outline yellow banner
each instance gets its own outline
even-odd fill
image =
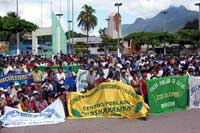
[[[137,95],[132,87],[121,82],[108,82],[100,85],[89,91],[85,93],[79,93],[75,92],[69,93],[68,98],[68,103],[69,119],[93,118],[107,117],[122,118],[126,117],[127,118],[137,118],[146,117],[148,112],[147,109],[146,105],[144,102],[143,97]]]

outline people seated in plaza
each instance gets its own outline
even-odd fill
[[[67,104],[67,92],[76,91],[76,75],[72,68],[68,69],[67,70],[63,69],[63,65],[76,64],[80,65],[80,69],[89,71],[85,79],[88,86],[87,86],[86,90],[90,90],[94,88],[102,83],[112,81],[118,81],[130,85],[135,89],[136,93],[143,96],[146,103],[148,103],[147,87],[146,82],[150,80],[170,76],[188,75],[193,76],[200,76],[200,61],[198,56],[186,56],[178,58],[167,56],[153,56],[155,57],[136,55],[124,55],[120,58],[113,55],[108,55],[104,57],[93,58],[84,56],[80,57],[73,55],[68,56],[66,55],[48,57],[42,56],[26,55],[24,56],[14,56],[2,57],[3,62],[1,67],[3,67],[2,76],[18,74],[29,73],[29,78],[33,80],[32,84],[15,82],[16,81],[10,82],[4,89],[0,88],[0,110],[3,114],[3,107],[8,106],[18,108],[24,111],[31,112],[40,112],[54,101],[58,97],[62,100],[63,104]],[[44,72],[40,68],[41,66],[46,68]],[[58,68],[57,70],[53,70],[50,66]],[[108,73],[103,72],[107,69]]]

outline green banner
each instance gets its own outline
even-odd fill
[[[152,80],[147,81],[148,91],[148,95],[150,110],[151,113],[156,113],[169,112],[177,110],[182,110],[186,109],[187,105],[188,83],[188,76],[184,76],[180,77],[169,77]]]
[[[79,66],[75,65],[74,66],[62,66],[62,67],[64,71],[69,70],[70,67],[71,67],[73,72],[77,73],[79,69]],[[57,71],[58,70],[58,66],[53,66],[49,67],[51,70]],[[41,71],[43,71],[48,67],[44,66],[40,66],[37,68]]]

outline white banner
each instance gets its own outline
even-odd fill
[[[60,123],[65,121],[65,114],[63,105],[59,98],[55,101],[40,113],[29,113],[21,111],[18,109],[9,107],[5,107],[5,113],[0,119],[1,122],[3,122],[3,126],[6,127],[14,127],[27,126],[40,125],[49,124],[53,124]]]
[[[190,95],[189,94],[190,100],[189,98],[190,102],[190,108],[200,108],[200,78],[198,77],[190,77],[189,80],[189,85],[190,85],[189,89],[189,93]]]
[[[77,92],[82,92],[86,89],[84,88],[87,88],[87,84],[88,85],[86,81],[86,78],[88,74],[88,71],[87,70],[83,70],[79,69],[79,71],[78,71],[76,80],[78,80],[76,82]]]
[[[89,72],[88,70],[82,70],[80,68],[77,74],[77,81],[76,82],[77,92],[82,92],[86,90],[84,89],[86,89],[88,85],[86,79],[87,76]],[[104,78],[108,78],[107,77],[109,73],[109,69],[105,69],[103,70],[104,76]],[[97,79],[99,75],[98,75],[95,80]]]

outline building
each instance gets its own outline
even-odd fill
[[[9,42],[5,41],[0,41],[0,52],[7,52],[9,49]]]
[[[118,38],[118,31],[119,33],[119,37],[120,37],[122,36],[121,31],[122,31],[121,28],[122,30],[121,25],[121,18],[120,14],[116,13],[112,13],[108,18],[108,20],[107,18],[108,22],[106,30],[106,35],[111,38],[116,39]]]
[[[92,37],[92,36],[88,38],[88,49],[90,52],[90,54],[100,54],[104,53],[104,50],[99,50],[102,48],[100,47],[102,44],[102,38],[100,37]],[[76,45],[82,44],[85,45],[87,44],[87,37],[83,37],[79,38],[75,38],[68,40],[68,44],[70,44],[70,48],[67,49],[71,50],[70,49],[74,52],[72,53],[75,53],[75,49]]]

